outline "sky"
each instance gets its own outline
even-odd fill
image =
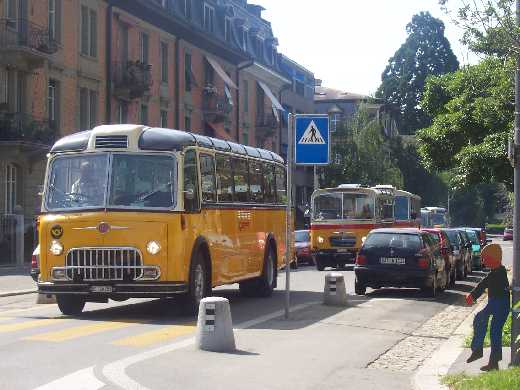
[[[324,86],[350,92],[373,95],[381,83],[381,76],[390,58],[406,39],[406,26],[411,20],[413,15],[423,11],[428,11],[434,16],[443,20],[446,27],[445,33],[460,64],[474,63],[479,60],[470,54],[459,42],[462,32],[439,7],[438,0],[249,0],[249,3],[257,4],[264,7],[263,18],[271,22],[274,33],[279,41],[279,51],[315,73],[315,78],[323,80]],[[450,0],[454,3],[460,0]]]

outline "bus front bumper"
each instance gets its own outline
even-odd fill
[[[60,283],[46,282],[39,282],[37,291],[41,294],[48,294],[59,295],[63,294],[72,295],[81,295],[95,297],[109,297],[132,298],[161,298],[174,296],[178,294],[183,294],[188,292],[188,284],[183,282],[147,283],[70,283],[64,282]]]

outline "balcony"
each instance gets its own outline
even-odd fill
[[[26,70],[33,70],[42,66],[49,55],[53,54],[59,49],[56,41],[50,38],[48,30],[25,19],[0,19],[0,57],[4,61],[8,61],[10,65],[15,65],[21,69]]]
[[[273,133],[273,135],[275,131],[279,126],[279,122],[273,113],[266,113],[262,114],[257,112],[256,121],[256,129],[263,132],[268,133]]]
[[[57,133],[56,129],[50,125],[49,121],[43,120],[38,120],[27,114],[21,113],[6,112],[0,111],[0,141],[14,141],[39,144],[51,145],[54,141],[56,139]]]
[[[120,98],[130,100],[143,97],[147,93],[149,92],[153,84],[152,73],[152,65],[143,63],[139,61],[127,61],[125,62],[117,62],[113,64],[113,77],[114,95]]]
[[[211,87],[205,87],[203,95],[203,110],[204,116],[206,121],[210,123],[220,123],[225,121],[228,117],[232,111],[233,107],[228,97],[224,95],[220,95],[215,88]]]

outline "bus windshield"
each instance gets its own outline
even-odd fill
[[[434,225],[445,225],[446,223],[446,215],[443,213],[435,212],[431,214],[431,220]]]
[[[314,202],[314,220],[340,219],[372,219],[374,216],[373,200],[368,195],[351,193],[332,192],[330,193],[324,193],[317,196]]]
[[[59,157],[54,160],[51,165],[47,191],[46,203],[48,210],[58,210],[111,207],[116,208],[161,208],[170,209],[175,206],[175,161],[173,156],[165,155],[113,154],[110,162],[110,154],[79,155]]]
[[[395,199],[395,219],[399,221],[404,221],[409,219],[409,198],[405,196],[396,196]]]

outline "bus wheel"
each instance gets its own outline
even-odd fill
[[[271,296],[276,284],[276,277],[275,256],[272,249],[269,248],[265,257],[262,274],[260,277],[251,280],[247,280],[239,283],[240,292],[245,296],[252,297],[267,297]]]
[[[86,298],[82,296],[72,295],[57,295],[56,298],[57,303],[60,310],[64,315],[78,315],[82,312],[86,302]]]
[[[200,301],[211,294],[210,282],[208,278],[208,270],[202,254],[198,251],[191,263],[189,279],[189,289],[187,294],[183,296],[183,310],[190,315],[196,315],[198,312]]]

